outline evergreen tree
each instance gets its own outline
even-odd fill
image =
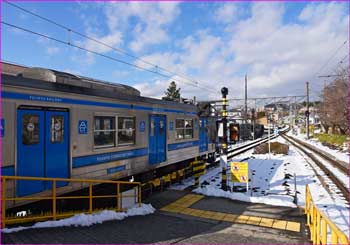
[[[165,97],[161,98],[164,100],[180,101],[180,92],[181,88],[178,88],[177,90],[177,86],[175,82],[173,81],[172,81],[169,86],[165,92]]]

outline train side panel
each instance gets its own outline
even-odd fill
[[[38,89],[21,88],[9,86],[4,86],[5,95],[3,101],[3,116],[5,123],[3,141],[3,158],[2,169],[3,175],[16,175],[16,135],[17,107],[24,106],[37,110],[45,110],[50,107],[52,111],[58,108],[67,110],[69,114],[69,155],[69,177],[76,178],[118,179],[193,158],[200,155],[208,153],[214,149],[213,145],[208,143],[208,151],[199,153],[199,121],[191,109],[183,110],[183,113],[165,111],[165,105],[156,105],[133,101],[129,103],[121,101],[81,95],[62,93],[55,91],[45,91]],[[104,123],[109,121],[103,121],[104,118],[114,118],[115,130],[118,130],[117,126],[119,117],[126,118],[122,123],[127,124],[133,122],[134,126],[131,131],[127,128],[122,132],[127,139],[133,131],[135,136],[134,143],[122,145],[114,145],[104,148],[94,146],[94,136],[97,132],[95,119],[98,119]],[[149,114],[164,115],[166,119],[166,141],[165,148],[166,160],[157,164],[149,164],[149,133],[150,123]],[[9,184],[8,189],[13,197],[15,195],[14,184]],[[65,186],[60,191],[68,191],[80,186]],[[121,106],[101,106],[115,103]],[[178,134],[182,129],[186,138]],[[132,109],[133,108],[149,108],[144,110]],[[185,126],[181,127],[181,120],[185,122]]]

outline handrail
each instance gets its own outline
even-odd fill
[[[307,225],[309,226],[310,232],[311,241],[315,244],[349,244],[349,241],[346,235],[320,210],[318,209],[313,200],[312,197],[309,186],[307,184],[306,188],[305,211],[307,218]],[[328,241],[328,226],[330,229],[330,234],[331,242]]]
[[[102,198],[117,198],[117,207],[113,207],[118,211],[122,211],[121,201],[123,197],[137,197],[137,202],[141,207],[141,183],[139,182],[118,181],[106,180],[78,179],[56,178],[37,177],[17,176],[1,176],[2,190],[2,208],[1,227],[4,228],[6,224],[12,223],[10,224],[20,223],[26,221],[44,220],[51,219],[55,220],[60,217],[68,217],[77,213],[72,212],[58,214],[56,204],[58,199],[89,199],[89,208],[88,213],[94,213],[93,203],[93,199]],[[12,218],[6,216],[6,201],[15,201],[17,200],[52,200],[52,209],[50,214],[34,215],[30,217]],[[7,197],[6,192],[6,180],[16,180],[39,181],[48,181],[52,182],[52,188],[50,196],[45,196],[15,197]],[[57,182],[73,182],[88,183],[89,192],[89,196],[61,196],[57,197]],[[93,183],[98,184],[115,184],[117,192],[116,195],[105,195],[93,196]],[[134,195],[130,194],[124,195],[122,197],[121,190],[120,185],[134,185],[133,189],[137,188],[138,193]]]

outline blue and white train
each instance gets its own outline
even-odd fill
[[[198,156],[206,157],[215,152],[215,146],[208,137],[208,119],[197,117],[197,107],[193,105],[142,97],[139,91],[129,86],[101,81],[58,71],[40,68],[30,68],[2,62],[2,116],[1,120],[2,156],[1,170],[3,175],[93,179],[119,179],[136,175],[145,177],[140,181],[149,181],[156,171],[175,171],[180,164],[188,163]],[[40,195],[50,192],[51,184],[39,181],[14,181],[7,185],[6,196],[17,196]],[[83,186],[63,182],[58,185],[58,194],[76,190]]]

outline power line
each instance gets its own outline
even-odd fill
[[[123,54],[136,60],[138,60],[146,64],[158,69],[169,73],[176,76],[181,77],[187,80],[196,85],[198,85],[198,82],[191,78],[179,73],[176,73],[170,70],[157,65],[135,55],[131,54],[126,51],[119,48],[116,48],[112,46],[84,34],[59,23],[55,21],[28,10],[13,3],[11,3],[5,0],[4,2],[11,6],[45,21],[64,29],[70,33],[73,33],[80,36],[92,41],[109,48],[113,50]]]
[[[117,62],[134,67],[135,68],[145,71],[168,78],[175,80],[172,76],[149,69],[140,66],[120,59],[91,50],[71,43],[68,41],[64,41],[44,34],[27,29],[19,26],[15,25],[2,21],[1,22],[1,23],[8,26],[25,32],[45,38],[53,41],[73,47],[77,48],[86,52],[87,52],[106,58],[111,60]],[[190,84],[192,86],[205,89],[211,92],[215,90],[211,90],[205,87],[199,85],[179,80],[176,81],[181,82],[182,82]]]
[[[313,76],[314,77],[318,74],[320,74],[318,73],[328,65],[328,64],[335,56],[339,51],[348,41],[349,40],[345,40],[335,51],[331,56],[320,68]]]
[[[348,53],[339,63],[340,64],[342,64],[349,55]]]
[[[74,47],[79,49],[96,55],[101,56],[108,59],[134,67],[138,69],[142,70],[162,76],[168,78],[175,80],[172,76],[168,75],[149,69],[142,67],[132,63],[127,62],[123,60],[112,57],[83,47],[73,44],[69,42],[58,39],[44,34],[27,29],[19,26],[15,25],[2,21],[1,22],[1,23],[10,27],[35,35],[54,41],[63,44]],[[215,90],[209,90],[208,88],[201,86],[197,84],[194,84],[179,80],[176,81],[187,83],[192,86],[196,86],[195,87],[207,89],[208,91],[212,92]]]

